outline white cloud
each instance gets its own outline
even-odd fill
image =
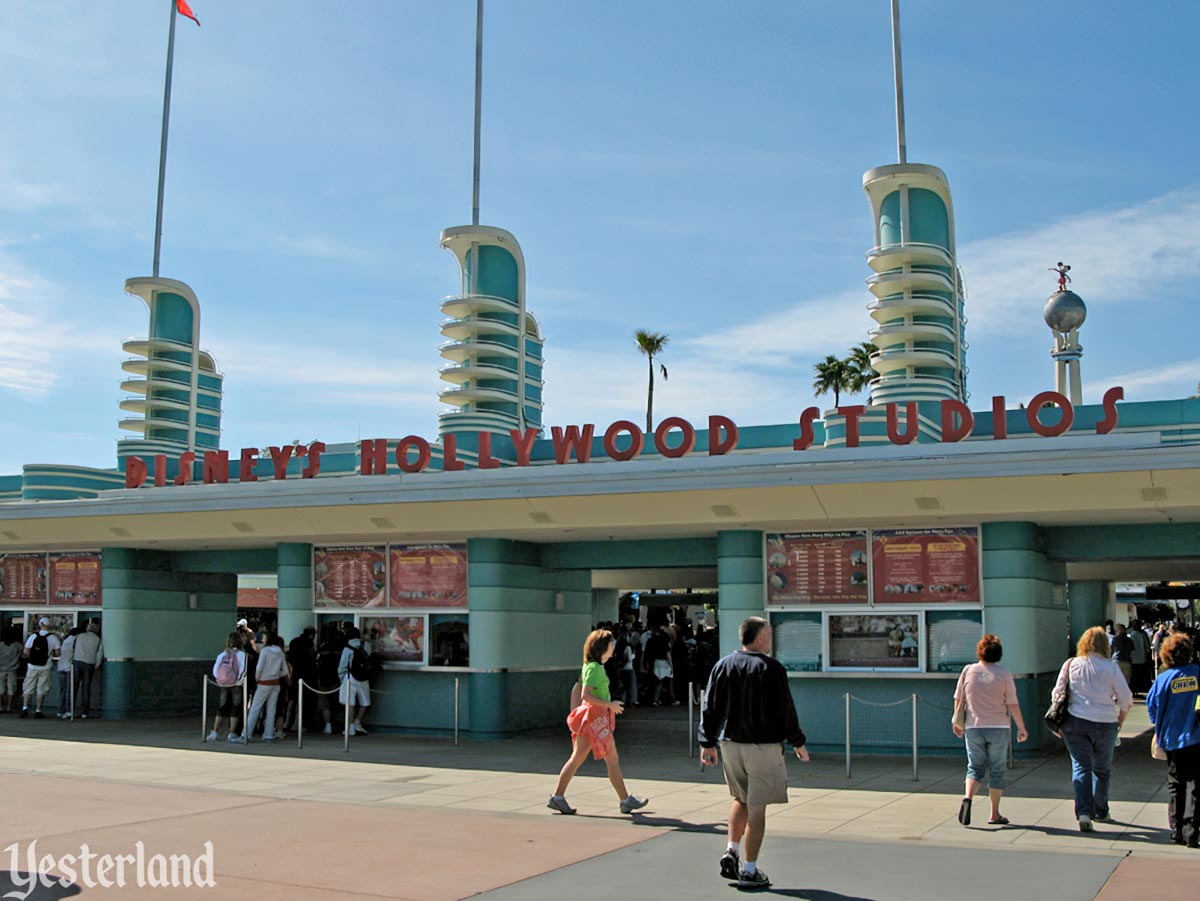
[[[1189,396],[1196,392],[1200,376],[1200,357],[1189,360],[1136,370],[1117,375],[1102,377],[1089,384],[1087,394],[1092,394],[1091,385],[1097,385],[1095,402],[1104,390],[1112,386],[1121,386],[1125,388],[1126,398],[1130,400],[1139,399],[1133,395],[1152,389],[1159,391],[1170,391],[1170,397]]]

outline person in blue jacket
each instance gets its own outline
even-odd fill
[[[1184,633],[1172,633],[1160,646],[1160,656],[1167,669],[1157,677],[1146,698],[1146,709],[1155,729],[1155,736],[1160,747],[1166,752],[1168,763],[1169,812],[1172,842],[1200,849],[1200,794],[1197,789],[1200,778],[1200,729],[1197,706],[1200,701],[1200,667],[1193,663],[1193,645]],[[1190,809],[1190,823],[1186,818]]]

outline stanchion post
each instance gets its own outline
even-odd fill
[[[247,735],[248,718],[248,674],[243,676],[242,685],[242,714],[241,723],[242,735],[248,744],[251,736]]]
[[[918,772],[919,763],[918,752],[918,696],[915,692],[912,696],[912,753],[913,781],[918,781],[919,777]]]
[[[343,682],[344,692],[344,752],[349,753],[350,724],[351,722],[350,711],[352,705],[350,679],[348,674]]]
[[[688,754],[690,760],[694,755],[694,698],[693,694],[694,688],[693,683],[689,681],[687,689],[688,695]]]
[[[72,662],[69,663],[70,669],[68,670],[69,682],[69,696],[70,710],[69,717],[72,722],[75,718],[76,692],[76,674]]]
[[[844,694],[845,708],[845,762],[846,778],[851,778],[851,696],[848,692]]]
[[[297,748],[302,750],[303,744],[303,736],[304,724],[303,711],[304,689],[304,681],[302,677],[298,681],[298,691],[296,720],[297,734]]]
[[[706,689],[702,689],[700,693],[699,704],[700,716],[703,717],[703,712],[706,702],[707,693]],[[705,767],[702,758],[699,765],[700,772],[704,772]],[[693,737],[695,734],[695,730],[693,730]]]
[[[207,699],[208,679],[207,675],[202,676],[202,710],[201,733],[201,740],[203,744],[206,741],[207,735]]]
[[[454,680],[454,742],[455,748],[459,746],[460,705],[460,679],[456,676]]]

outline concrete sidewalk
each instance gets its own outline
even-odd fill
[[[119,850],[146,834],[185,851],[210,838],[216,846],[221,897],[257,897],[328,897],[458,898],[520,882],[529,897],[560,896],[565,885],[596,885],[594,898],[612,893],[593,881],[583,861],[600,855],[619,871],[662,873],[655,891],[725,891],[716,873],[729,797],[718,770],[701,771],[676,723],[648,716],[625,721],[619,734],[623,765],[632,792],[653,799],[643,813],[622,817],[600,762],[588,762],[567,793],[580,814],[572,819],[552,814],[543,806],[568,750],[565,734],[455,746],[448,740],[373,735],[354,739],[350,756],[342,753],[340,737],[307,736],[303,751],[291,744],[201,744],[198,724],[0,719],[0,797],[22,813],[0,818],[0,850],[15,841],[66,854],[85,840]],[[1200,866],[1200,853],[1168,843],[1164,765],[1149,758],[1144,710],[1139,705],[1129,719],[1114,767],[1111,822],[1081,835],[1072,814],[1069,762],[1064,753],[1016,763],[1002,807],[1013,826],[987,827],[985,800],[977,804],[976,826],[964,828],[955,821],[964,770],[963,757],[926,758],[914,783],[908,758],[856,758],[853,779],[846,779],[841,757],[820,754],[809,766],[790,760],[792,802],[771,809],[763,866],[791,897],[844,898],[956,897],[976,871],[1007,891],[1045,891],[1053,882],[1057,898],[1084,898],[1112,898],[1127,867],[1152,859],[1156,876]],[[1045,852],[1057,852],[1063,879],[1056,881]]]

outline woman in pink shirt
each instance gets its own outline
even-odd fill
[[[966,666],[960,675],[954,696],[955,706],[952,722],[955,735],[965,738],[968,761],[964,795],[957,819],[965,826],[970,824],[972,799],[987,774],[990,806],[989,825],[1006,826],[1010,821],[999,813],[999,805],[1003,793],[1011,734],[1010,718],[1018,727],[1018,742],[1024,742],[1028,736],[1017,698],[1014,679],[1010,672],[998,665],[1002,655],[1002,647],[998,636],[988,633],[976,645],[979,662]]]

